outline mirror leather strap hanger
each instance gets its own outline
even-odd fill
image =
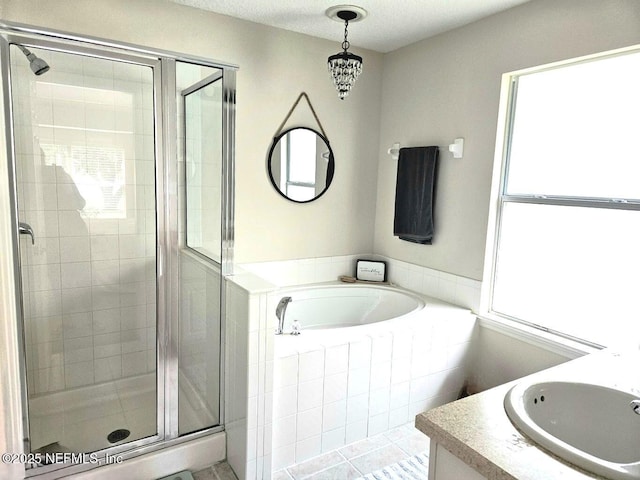
[[[314,117],[324,137],[328,138],[316,113],[314,109],[306,92],[301,92],[297,99],[287,114],[284,120],[280,125],[274,137],[275,139],[279,136],[288,120],[298,104],[303,97],[305,98]]]

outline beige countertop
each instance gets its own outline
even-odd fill
[[[512,386],[522,380],[521,379],[422,413],[416,417],[416,427],[437,443],[471,467],[490,480],[541,480],[562,479],[571,480],[600,479],[604,478],[584,471],[563,461],[539,447],[518,431],[506,415],[503,404],[505,395]],[[613,361],[612,354],[605,351],[583,357],[524,378],[529,378],[535,375],[570,378],[576,380],[608,377],[615,384],[626,376]]]

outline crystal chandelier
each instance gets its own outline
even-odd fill
[[[362,57],[349,52],[350,43],[348,41],[348,24],[355,19],[361,19],[363,16],[352,10],[338,10],[331,13],[332,18],[343,20],[345,25],[344,38],[342,45],[343,51],[328,57],[328,68],[335,86],[342,101],[347,96],[362,71]],[[326,14],[330,15],[329,10]]]

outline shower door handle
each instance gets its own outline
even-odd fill
[[[32,245],[36,244],[35,243],[35,239],[34,234],[32,227],[28,224],[23,222],[19,222],[19,234],[24,235],[28,235],[31,237]]]

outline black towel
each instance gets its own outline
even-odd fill
[[[434,223],[433,219],[438,152],[438,146],[401,148],[399,153],[396,188],[394,227],[394,235],[405,241],[422,244],[431,244],[434,233]]]

